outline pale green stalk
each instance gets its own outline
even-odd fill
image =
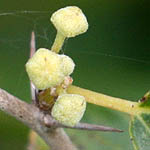
[[[66,37],[58,31],[56,35],[56,37],[51,49],[51,51],[56,52],[54,53],[59,53],[59,52],[61,49],[63,45],[64,41]]]
[[[138,107],[138,103],[123,99],[109,96],[99,93],[95,92],[85,89],[75,86],[71,85],[67,90],[68,93],[77,94],[81,95],[85,97],[87,102],[95,104],[101,106],[113,109],[119,111],[127,113],[133,115],[135,115],[139,113],[147,111],[148,110],[144,109]]]

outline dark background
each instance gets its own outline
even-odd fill
[[[138,101],[150,88],[150,14],[150,2],[147,0],[135,0],[131,1],[115,0],[110,1],[106,0],[95,0],[91,1],[85,0],[80,1],[74,0],[10,0],[0,0],[0,87],[3,88],[23,100],[30,102],[29,82],[24,66],[28,59],[30,36],[32,30],[34,30],[36,35],[36,44],[37,48],[43,47],[50,48],[55,38],[56,30],[50,22],[49,19],[53,12],[62,7],[71,5],[75,5],[81,8],[87,17],[89,24],[89,28],[88,32],[79,36],[66,40],[62,52],[73,58],[76,64],[76,68],[73,75],[74,80],[74,84],[92,90],[113,96],[131,100],[134,101]],[[85,115],[82,121],[87,122],[111,126],[117,128],[123,129],[125,133],[108,133],[85,131],[71,130],[67,130],[72,139],[81,149],[86,150],[133,150],[133,148],[128,133],[128,125],[130,117],[128,115],[101,107],[89,104]],[[25,150],[28,140],[29,129],[19,122],[3,113],[0,111],[0,150]]]

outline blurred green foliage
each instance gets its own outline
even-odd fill
[[[76,68],[73,76],[74,80],[74,84],[86,88],[110,95],[136,101],[143,96],[150,87],[150,82],[149,78],[150,74],[150,62],[149,39],[150,41],[149,1],[145,0],[122,1],[118,0],[112,1],[96,0],[90,1],[84,0],[80,1],[72,0],[34,0],[30,1],[12,0],[1,0],[0,9],[0,69],[0,87],[5,89],[16,96],[26,101],[30,102],[30,94],[28,78],[24,67],[29,55],[29,44],[31,31],[34,30],[36,35],[36,44],[37,48],[43,47],[50,48],[54,40],[56,32],[53,26],[49,21],[49,18],[54,11],[62,7],[73,5],[79,6],[87,16],[89,24],[89,28],[88,32],[75,38],[72,38],[66,41],[62,51],[62,53],[67,54],[73,58],[76,64]],[[74,130],[66,129],[73,141],[82,149],[91,150],[133,150],[133,149],[128,132],[128,123],[130,118],[125,114],[104,108],[89,104],[85,115],[82,121],[110,126],[124,130],[124,133],[108,133],[85,131]],[[19,122],[1,112],[0,113],[0,150],[25,150],[27,145],[29,129]]]

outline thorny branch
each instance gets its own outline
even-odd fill
[[[113,132],[122,132],[121,130],[103,126],[84,123],[80,123],[73,127],[66,126],[61,124],[57,121],[52,118],[50,114],[46,114],[37,107],[36,106],[37,100],[37,90],[31,82],[31,95],[33,102],[33,104],[28,104],[19,99],[2,89],[0,89],[0,110],[1,110],[9,114],[22,122],[39,134],[46,143],[50,146],[52,150],[77,150],[77,149],[72,143],[67,135],[62,128],[68,128],[86,130],[108,131]],[[34,32],[32,32],[31,39],[30,48],[31,46],[30,53],[30,57],[32,57],[35,51],[35,37]]]
[[[63,129],[59,128],[54,129],[46,127],[43,121],[44,115],[44,113],[38,109],[38,108],[31,104],[28,104],[22,101],[5,91],[1,89],[0,90],[0,110],[1,110],[9,114],[17,119],[21,121],[25,124],[30,128],[37,132],[43,139],[52,149],[53,150],[77,150],[70,140],[68,136],[66,134]]]
[[[66,134],[63,129],[57,127],[69,128],[84,129],[90,130],[109,131],[113,131],[122,132],[119,130],[107,127],[101,127],[103,126],[85,124],[81,123],[74,127],[70,127],[60,124],[56,121],[49,115],[48,116],[46,115],[36,107],[34,105],[30,104],[28,104],[15,97],[2,89],[0,89],[0,110],[1,110],[9,114],[17,119],[21,121],[29,127],[38,133],[44,140],[48,145],[52,147],[53,150],[60,150],[58,149],[65,150],[74,150],[76,149],[72,143],[71,142],[69,138]]]

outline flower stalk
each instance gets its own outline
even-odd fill
[[[59,52],[61,49],[63,45],[65,38],[65,36],[59,32],[57,32],[55,40],[51,48],[51,52],[52,51],[56,53],[60,53]]]
[[[75,86],[72,85],[68,87],[67,92],[70,93],[75,94],[79,94],[85,97],[86,101],[90,103],[105,107],[122,112],[124,112],[128,114],[134,115],[141,112],[138,106],[138,103],[136,102],[132,102],[125,99],[118,98],[109,96],[99,93],[95,92],[85,89]]]

